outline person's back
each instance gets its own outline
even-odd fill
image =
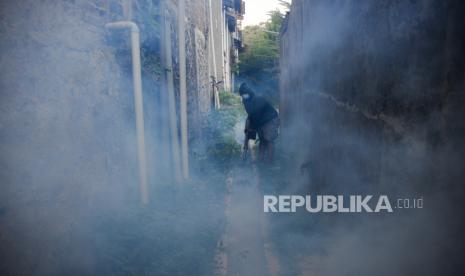
[[[279,117],[277,112],[263,97],[257,96],[253,96],[248,100],[244,100],[243,102],[251,124],[251,126],[257,129],[261,127],[265,124],[273,119]]]
[[[269,102],[262,97],[258,96],[244,83],[240,86],[239,92],[242,98],[245,109],[248,115],[245,130],[246,136],[251,132],[256,131],[258,134],[260,142],[260,155],[263,160],[267,151],[271,162],[273,155],[273,146],[274,140],[278,137],[279,121],[279,117],[278,113]]]

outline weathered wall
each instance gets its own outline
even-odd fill
[[[187,1],[186,6],[188,19],[186,26],[186,54],[188,70],[187,69],[188,89],[188,102],[190,107],[188,116],[189,120],[188,123],[192,126],[189,133],[191,141],[200,138],[201,132],[201,128],[204,127],[205,118],[211,109],[211,100],[209,66],[208,60],[211,53],[208,44],[208,39],[210,26],[209,15],[209,5],[208,1],[202,0],[197,0],[193,1]]]
[[[209,43],[210,51],[215,53],[214,54],[215,57],[213,61],[213,54],[211,55],[210,66],[210,76],[214,76],[216,72],[216,80],[219,81],[224,80],[224,60],[223,35],[225,26],[223,14],[223,1],[206,0],[209,4],[210,2],[212,11],[211,16],[212,21],[209,27]],[[215,64],[212,64],[214,60]],[[210,16],[210,14],[207,15]]]
[[[342,272],[352,272],[356,275],[408,275],[410,270],[423,275],[445,274],[456,272],[460,263],[456,257],[446,258],[442,256],[462,256],[461,247],[455,244],[462,239],[463,224],[458,218],[463,193],[464,136],[465,132],[464,109],[465,30],[463,16],[465,5],[460,1],[311,1],[295,0],[281,36],[281,66],[280,111],[282,119],[282,138],[284,150],[290,156],[291,182],[290,190],[310,193],[329,194],[385,194],[408,197],[423,197],[428,208],[414,212],[399,212],[386,219],[369,219],[352,231],[334,227],[341,230],[329,251],[329,260],[323,270],[329,275],[338,275]],[[384,227],[377,234],[378,239],[372,239],[370,229],[375,221]],[[403,253],[396,252],[398,245],[403,247]],[[345,265],[344,259],[351,259],[351,265]],[[372,266],[365,264],[375,262]]]
[[[130,49],[128,42],[129,33],[124,31],[107,32],[103,25],[110,20],[122,19],[122,11],[111,14],[107,12],[111,7],[103,5],[105,1],[83,1],[2,1],[0,8],[0,90],[1,96],[0,109],[3,114],[0,119],[0,223],[1,249],[0,274],[8,275],[12,272],[24,275],[40,274],[57,275],[72,271],[76,274],[89,274],[93,259],[84,248],[89,248],[88,227],[87,221],[90,210],[138,200],[138,179],[134,109]],[[153,170],[158,166],[154,157],[162,159],[156,139],[158,131],[157,116],[156,86],[151,85],[145,80],[143,84],[145,105],[147,155],[151,186],[155,185],[153,175],[157,175],[157,181],[163,181],[162,171]],[[141,24],[143,45],[147,37],[147,28]]]
[[[105,23],[122,20],[133,20],[140,28],[146,151],[150,193],[155,187],[172,184],[173,164],[166,78],[167,69],[173,72],[177,116],[179,121],[179,69],[178,2],[173,0],[86,0],[66,1],[47,0],[43,1],[3,1],[0,5],[0,112],[0,193],[0,273],[59,275],[72,273],[85,275],[96,273],[92,249],[93,229],[89,229],[98,211],[117,208],[139,201],[136,133],[135,124],[131,50],[128,31],[104,29]],[[207,41],[211,35],[207,0],[186,1],[186,46],[187,72],[188,124],[190,142],[199,138],[205,117],[211,109],[209,58],[211,54]],[[172,68],[166,68],[163,60],[164,16],[170,25],[168,34],[171,44]],[[214,1],[217,11],[221,18],[221,1]]]
[[[200,137],[201,130],[205,118],[211,110],[211,105],[209,65],[208,60],[211,53],[208,44],[209,28],[208,5],[208,1],[202,0],[197,0],[193,1],[186,1],[186,23],[185,28],[186,32],[185,36],[186,66],[187,101],[188,121],[188,136],[191,143]],[[172,41],[173,69],[174,69],[177,103],[179,103],[179,55],[178,26],[177,17],[178,11],[175,1],[166,0],[166,6],[169,11],[169,16],[168,20],[172,27],[172,32],[171,37]]]

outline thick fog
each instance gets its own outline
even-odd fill
[[[463,252],[463,146],[464,34],[460,19],[465,6],[455,1],[295,1],[281,36],[280,114],[281,128],[274,164],[268,165],[239,162],[245,116],[243,109],[229,119],[228,107],[207,117],[188,118],[206,127],[190,130],[190,179],[176,182],[172,138],[179,130],[170,132],[168,98],[165,74],[173,70],[175,101],[179,101],[179,60],[174,9],[167,12],[173,39],[171,68],[161,58],[164,44],[159,1],[138,1],[141,35],[142,77],[149,204],[141,204],[140,194],[130,37],[129,31],[104,29],[105,23],[115,20],[102,1],[40,1],[26,0],[0,2],[0,275],[223,275],[461,275]],[[372,214],[362,213],[263,213],[263,194],[334,195],[388,195],[394,204],[397,198],[423,198],[424,208]],[[188,70],[208,65],[187,63]],[[260,95],[260,83],[251,87]],[[232,136],[216,143],[226,133]],[[201,41],[204,50],[211,46]]]
[[[166,98],[161,73],[155,74],[148,69],[158,70],[147,64],[160,55],[160,34],[141,25],[145,132],[149,195],[149,204],[143,206],[140,201],[136,130],[131,64],[130,31],[105,29],[104,25],[113,19],[104,15],[105,6],[98,1],[3,1],[0,5],[0,89],[1,93],[0,144],[0,275],[164,275],[207,274],[213,264],[203,263],[205,259],[213,260],[216,244],[223,227],[221,208],[223,198],[200,182],[196,183],[198,173],[194,170],[190,180],[183,188],[173,180],[173,170]],[[156,9],[159,1],[144,5],[144,9]],[[211,177],[218,173],[212,168]]]
[[[293,219],[282,216],[284,226],[279,227],[279,232],[288,229],[283,247],[290,243],[296,246],[289,251],[302,258],[301,263],[308,275],[459,275],[463,256],[462,237],[463,223],[460,217],[463,192],[463,143],[458,142],[463,135],[463,108],[455,103],[464,89],[463,66],[463,55],[456,51],[464,45],[463,32],[454,27],[461,21],[457,11],[464,7],[456,1],[409,2],[389,1],[370,2],[348,1],[294,1],[281,42],[283,55],[281,59],[281,85],[282,143],[289,160],[287,186],[284,193],[389,195],[392,200],[399,198],[424,198],[424,209],[395,210],[388,214],[348,214],[311,216],[307,213]],[[453,60],[443,57],[444,50],[454,56]],[[449,72],[448,79],[443,79],[444,71]],[[446,99],[442,93],[449,93],[451,98]]]

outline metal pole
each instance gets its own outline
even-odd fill
[[[174,176],[176,181],[179,182],[182,178],[180,155],[179,147],[178,128],[177,118],[176,114],[175,93],[174,89],[173,76],[171,44],[171,37],[170,24],[166,18],[166,11],[163,18],[164,22],[164,54],[166,70],[166,83],[168,98],[169,119],[171,138],[171,145],[173,166]]]
[[[185,0],[178,0],[178,23],[179,53],[179,64],[180,86],[180,108],[181,142],[181,147],[182,169],[184,179],[188,179],[189,177],[188,145],[187,120],[187,104],[186,71],[185,36]]]
[[[210,36],[211,48],[213,53],[212,56],[213,68],[213,72],[215,80],[215,82],[218,77],[217,72],[216,56],[215,39],[215,32],[213,29],[213,17],[212,6],[212,2],[213,1],[209,0],[209,8],[210,28],[210,33],[209,31]],[[217,92],[215,88],[213,87],[214,106],[217,110],[219,107],[219,97]],[[220,5],[222,6],[222,1]],[[223,20],[223,18],[220,19]],[[221,52],[223,51],[222,49]]]

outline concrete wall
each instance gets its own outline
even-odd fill
[[[211,98],[211,92],[209,68],[209,57],[212,53],[209,48],[208,42],[209,31],[210,27],[209,22],[209,10],[208,1],[202,0],[188,1],[188,5],[186,6],[188,19],[186,27],[186,54],[188,70],[187,69],[188,87],[189,117],[190,133],[190,140],[192,141],[201,136],[201,129],[204,125],[205,119],[212,107]]]
[[[222,81],[220,87],[230,92],[233,87],[233,78],[231,59],[231,49],[234,49],[232,41],[233,37],[237,37],[237,32],[229,32],[225,14],[229,12],[223,7],[223,1],[208,0],[207,2],[211,2],[212,18],[212,24],[210,28],[209,35],[210,51],[215,52],[213,60],[213,55],[210,55],[210,75],[214,76],[216,72],[216,81]],[[235,10],[230,10],[229,13],[234,14]],[[236,57],[238,54],[237,49],[235,53]],[[215,61],[215,66],[212,65]]]
[[[16,273],[29,276],[34,272],[45,275],[80,274],[85,275],[92,274],[93,260],[88,251],[92,247],[88,236],[92,211],[118,207],[129,202],[134,203],[139,201],[136,133],[132,82],[131,51],[128,31],[109,31],[104,28],[105,23],[121,20],[134,20],[140,27],[146,150],[150,192],[157,186],[172,184],[173,164],[167,99],[166,70],[162,55],[163,41],[161,0],[124,1],[120,0],[26,1],[4,1],[0,3],[0,112],[0,198],[0,274]],[[199,138],[205,117],[211,111],[210,77],[211,66],[208,61],[212,54],[209,44],[211,33],[207,0],[186,1],[186,46],[187,71],[188,121],[190,142]],[[177,117],[179,122],[179,54],[177,1],[165,0],[165,10],[170,29],[171,47]],[[222,2],[214,0],[214,18],[221,18]]]
[[[212,17],[214,24],[210,24],[210,4],[208,0],[197,0],[193,1],[186,1],[186,46],[186,52],[188,112],[189,141],[193,142],[201,136],[201,130],[206,117],[210,111],[212,106],[212,99],[211,76],[214,76],[212,39],[215,39],[215,57],[216,67],[221,77],[223,59],[221,53],[221,29],[217,29],[217,24],[221,24],[222,3],[217,1],[212,1]],[[172,40],[173,50],[173,62],[175,78],[176,83],[179,77],[178,57],[177,18],[177,4],[173,1],[167,0],[167,6],[170,11],[170,21],[173,28]],[[179,103],[179,87],[177,82],[176,85],[177,100]]]
[[[61,274],[60,269],[75,269],[75,273],[85,274],[93,260],[82,252],[80,246],[69,248],[65,244],[76,244],[81,238],[72,234],[78,232],[85,236],[86,228],[78,223],[86,219],[83,210],[118,204],[125,200],[138,200],[136,143],[134,109],[131,71],[123,65],[129,52],[126,44],[119,50],[108,43],[109,37],[103,25],[108,21],[101,5],[96,1],[3,1],[1,5],[0,50],[1,131],[0,144],[0,204],[3,211],[0,217],[2,244],[0,254],[2,260],[0,270],[8,274],[9,270],[31,275],[33,271],[44,274]],[[55,256],[70,256],[64,259],[62,264],[51,267]],[[153,155],[154,148],[153,139],[148,138],[147,143],[152,151],[147,155]],[[155,129],[148,127],[145,134],[152,138]],[[150,96],[145,94],[147,102],[146,111],[151,109]],[[119,36],[127,38],[129,34],[120,31]],[[143,87],[146,93],[150,91],[149,87]],[[148,166],[155,167],[153,160]],[[68,252],[62,252],[63,248],[68,248]],[[146,123],[152,125],[149,118]]]
[[[458,217],[459,198],[464,195],[462,182],[465,151],[462,141],[465,133],[464,112],[464,75],[465,57],[462,50],[465,46],[465,34],[462,15],[465,7],[461,1],[314,1],[294,0],[281,37],[281,64],[280,111],[282,119],[282,137],[284,152],[289,155],[290,190],[321,194],[358,194],[362,193],[417,197],[423,196],[430,207],[417,213],[396,213],[392,219],[380,219],[385,228],[377,234],[379,238],[375,245],[384,249],[381,253],[362,240],[371,236],[361,226],[352,230],[342,231],[335,242],[334,254],[325,269],[329,275],[339,275],[338,267],[359,275],[385,275],[391,273],[407,275],[409,270],[424,275],[446,274],[455,271],[460,263],[457,258],[448,259],[439,257],[432,251],[450,255],[460,255],[461,247],[453,245],[463,237],[456,234],[464,228]],[[350,234],[357,244],[350,249],[359,252],[355,256],[343,249],[344,240]],[[372,267],[363,264],[369,263],[375,255],[385,260]],[[343,266],[343,258],[351,258],[353,266]],[[393,256],[396,246],[402,246],[404,253]],[[401,259],[408,255],[416,257],[412,260]],[[395,224],[404,226],[402,230],[396,229]]]
[[[210,63],[210,75],[214,76],[216,72],[216,77],[217,81],[224,80],[223,70],[224,72],[223,65],[224,56],[223,53],[223,44],[224,22],[223,5],[222,1],[207,0],[211,5],[211,21],[211,25],[209,35],[210,50],[213,54],[214,51],[214,60],[211,54]],[[215,65],[212,63],[215,62]]]

